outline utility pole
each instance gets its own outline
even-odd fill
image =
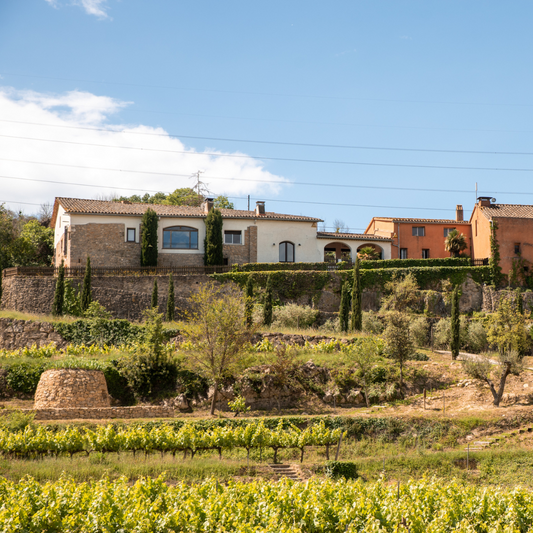
[[[196,180],[195,186],[194,184],[192,188],[199,196],[204,196],[204,195],[209,193],[209,191],[205,183],[200,180],[200,175],[206,171],[204,171],[198,170],[197,172],[192,174],[191,178]]]

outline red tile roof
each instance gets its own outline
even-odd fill
[[[332,232],[317,232],[317,238],[326,239],[333,240],[331,239],[344,240],[363,240],[370,241],[374,240],[379,241],[385,241],[389,242],[392,241],[392,238],[383,237],[371,234],[340,233]]]
[[[492,204],[489,206],[477,206],[485,217],[490,220],[494,217],[501,218],[520,218],[529,219],[533,218],[533,205],[502,204]]]
[[[55,199],[54,211],[51,223],[51,227],[55,226],[55,221],[59,204],[63,207],[67,213],[76,214],[142,216],[148,208],[153,209],[159,217],[178,217],[205,218],[207,215],[203,207],[179,206],[138,203],[126,203],[109,201],[69,198],[60,198]],[[258,215],[254,211],[225,209],[220,209],[223,219],[259,219],[288,221],[319,222],[323,221],[317,218],[295,215],[291,215],[268,212]]]
[[[395,222],[404,222],[423,223],[448,224],[452,225],[457,224],[470,224],[470,221],[457,221],[453,219],[433,219],[411,218],[404,218],[382,217],[373,217],[374,220],[385,220]]]

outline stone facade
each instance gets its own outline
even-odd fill
[[[34,399],[34,409],[39,410],[43,409],[88,408],[95,408],[110,407],[110,397],[108,393],[107,384],[103,372],[98,370],[66,369],[51,369],[43,373],[38,384]]]
[[[110,260],[112,256],[112,265],[116,267],[140,267],[141,242],[125,242],[125,225],[120,223],[112,224],[92,224],[75,225],[67,228],[56,248],[55,265],[61,264],[61,260],[70,267],[85,266],[88,255],[91,260],[91,265],[103,267],[110,265]],[[67,238],[66,255],[65,251],[65,237]]]
[[[204,255],[199,253],[179,253],[159,252],[158,257],[158,267],[168,267],[191,266],[204,266]]]
[[[0,349],[14,350],[26,347],[31,347],[32,345],[43,346],[54,343],[61,348],[67,344],[63,338],[53,330],[53,325],[49,323],[36,321],[28,321],[5,318],[0,318]]]
[[[257,262],[257,226],[249,226],[243,233],[243,244],[224,244],[223,251],[224,258],[227,262],[228,265],[239,264],[253,263]]]
[[[95,420],[110,419],[158,418],[172,418],[176,415],[173,407],[155,406],[133,406],[131,407],[112,407],[90,408],[68,408],[46,409],[21,410],[25,412],[34,412],[36,420],[60,420],[91,419]]]

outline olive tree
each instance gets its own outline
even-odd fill
[[[193,346],[189,352],[191,361],[195,367],[213,382],[214,390],[211,405],[211,415],[214,414],[219,386],[224,378],[237,369],[246,347],[254,331],[246,324],[245,307],[245,299],[237,288],[227,286],[223,288],[217,287],[212,281],[203,285],[190,299],[193,310],[189,317],[189,321],[182,326],[182,333]]]
[[[369,380],[370,374],[378,359],[378,347],[376,341],[373,337],[362,337],[358,343],[349,345],[345,351],[345,357],[349,365],[356,368],[362,383],[367,407],[370,407],[369,394],[369,387],[371,384]]]
[[[496,361],[492,361],[486,356],[478,356],[462,361],[463,367],[466,373],[474,379],[486,383],[489,387],[493,397],[493,403],[497,408],[501,401],[504,391],[507,377],[511,374],[518,375],[523,371],[522,359],[516,351],[510,351],[506,353],[500,353]]]

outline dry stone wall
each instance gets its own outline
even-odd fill
[[[166,308],[168,289],[168,276],[93,276],[92,281],[92,291],[93,299],[99,302],[116,318],[135,320],[141,320],[143,311],[151,306],[151,296],[154,280],[158,279],[159,306],[160,312],[164,312]],[[35,314],[50,314],[55,290],[56,279],[51,277],[14,276],[3,279],[3,294],[0,308]],[[189,310],[189,298],[202,284],[213,280],[205,275],[174,275],[175,304],[178,316]],[[82,279],[76,278],[69,278],[70,282],[75,289],[79,289]]]
[[[61,420],[90,419],[94,420],[111,419],[157,418],[173,418],[175,415],[175,411],[172,407],[158,406],[133,406],[131,407],[113,407],[91,408],[69,408],[43,409],[23,410],[24,412],[35,413],[35,420]]]
[[[95,408],[110,407],[110,397],[108,393],[105,377],[102,371],[96,370],[68,369],[53,369],[46,371],[42,374],[35,393],[34,406],[36,410],[46,409],[69,408]]]
[[[59,334],[54,331],[52,324],[46,322],[18,320],[9,318],[0,318],[0,349],[15,350],[26,347],[31,347],[32,345],[43,346],[54,343],[60,348],[65,347],[67,343]]]

